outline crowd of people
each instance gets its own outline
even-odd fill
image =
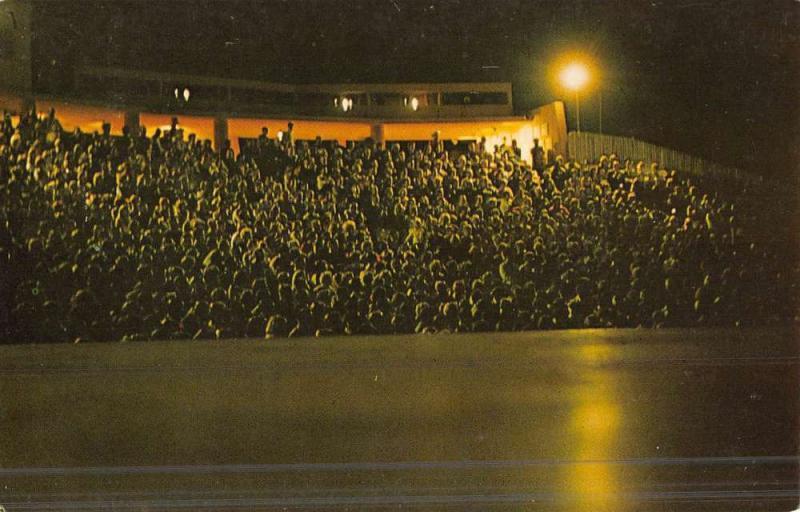
[[[642,326],[763,325],[796,320],[797,265],[785,254],[785,239],[764,229],[777,224],[748,183],[725,195],[698,178],[611,156],[584,165],[559,158],[528,164],[513,149],[474,142],[466,151],[448,152],[435,137],[428,144],[378,144],[368,141],[340,146],[320,141],[293,141],[289,129],[279,141],[266,132],[238,155],[185,135],[178,125],[155,135],[65,132],[52,112],[44,116],[24,115],[16,123],[7,115],[0,123],[0,319],[8,341],[79,341],[448,332]]]

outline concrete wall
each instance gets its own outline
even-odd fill
[[[4,112],[10,112],[13,114],[18,114],[25,109],[25,102],[22,95],[10,93],[0,90],[0,113]]]
[[[552,151],[557,155],[567,155],[567,129],[564,103],[561,101],[556,101],[540,107],[532,111],[529,116],[532,120],[533,124],[533,138],[538,138],[545,151]]]
[[[510,146],[513,139],[517,141],[522,151],[523,158],[530,161],[530,149],[532,145],[533,126],[529,120],[487,119],[486,120],[462,121],[420,122],[416,123],[406,122],[393,122],[384,124],[384,136],[387,141],[418,140],[430,140],[434,132],[438,132],[439,140],[447,140],[455,142],[462,140],[471,140],[478,141],[482,138],[486,139],[487,150],[496,145],[502,145],[504,140],[506,144]]]
[[[173,116],[177,118],[179,126],[183,131],[186,136],[193,134],[200,140],[214,140],[214,118],[209,116],[181,116],[170,114],[148,113],[141,113],[139,119],[140,126],[146,127],[146,136],[152,136],[157,128],[164,132],[170,129]]]
[[[63,128],[68,131],[72,131],[78,128],[82,131],[89,133],[102,131],[102,126],[105,121],[111,125],[111,134],[120,135],[125,122],[125,112],[122,110],[97,106],[92,106],[63,101],[58,101],[46,99],[36,99],[36,110],[41,114],[46,114],[53,108]]]
[[[234,117],[221,113],[202,115],[193,115],[170,113],[154,113],[132,108],[118,108],[84,104],[74,101],[36,98],[38,112],[45,114],[52,108],[66,130],[80,129],[85,132],[100,131],[104,122],[111,124],[111,134],[121,134],[126,122],[146,127],[147,135],[151,136],[156,128],[169,129],[172,118],[176,117],[185,134],[194,134],[201,140],[212,140],[216,149],[222,146],[222,134],[226,133],[233,150],[239,153],[239,138],[258,138],[263,127],[268,127],[271,138],[277,137],[278,132],[285,130],[290,121],[294,123],[293,133],[295,140],[312,140],[318,136],[325,140],[336,140],[342,145],[351,140],[362,140],[370,137],[380,142],[431,140],[433,132],[438,132],[440,139],[453,141],[486,139],[487,148],[516,140],[526,161],[530,161],[534,138],[538,138],[545,150],[566,155],[567,139],[564,105],[560,101],[545,105],[531,112],[529,118],[430,119],[420,120],[382,120],[366,119],[271,117],[267,118],[245,117]],[[19,101],[19,97],[7,96],[8,103]],[[5,106],[4,97],[0,94],[0,110]]]
[[[270,138],[276,138],[279,131],[285,131],[290,121],[294,123],[293,130],[293,136],[296,141],[304,139],[311,140],[318,136],[325,140],[336,140],[343,145],[349,140],[362,140],[372,136],[374,123],[367,121],[327,120],[305,119],[292,119],[287,117],[282,119],[271,118],[267,119],[257,118],[228,118],[228,126],[229,138],[234,151],[238,152],[239,148],[238,143],[238,138],[257,138],[261,133],[262,127],[268,127]]]
[[[188,89],[191,93],[189,102],[180,105],[182,109],[196,112],[213,111],[236,112],[244,116],[259,116],[280,117],[287,116],[365,118],[385,119],[406,118],[411,119],[444,118],[507,117],[513,115],[512,84],[506,82],[445,83],[356,83],[334,84],[291,84],[145,71],[117,68],[82,66],[75,70],[76,92],[83,97],[95,100],[104,98],[130,104],[157,105],[174,99],[173,91]],[[447,95],[473,94],[487,93],[504,95],[506,101],[484,104],[451,104],[442,99]],[[337,101],[346,97],[354,100],[351,108],[345,112]],[[386,94],[394,98],[383,104],[377,104],[370,98]],[[403,96],[408,100],[413,97],[418,99],[418,107],[416,111],[402,101]],[[303,96],[315,98],[304,102]]]
[[[31,94],[32,87],[31,43],[32,25],[32,8],[30,2],[23,0],[6,0],[0,2],[0,91],[21,95],[24,99]]]

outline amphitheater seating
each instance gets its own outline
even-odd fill
[[[731,196],[679,173],[610,157],[584,166],[558,158],[540,174],[506,148],[445,148],[435,143],[380,146],[367,142],[341,148],[334,143],[301,142],[292,147],[268,138],[258,139],[239,155],[214,153],[209,144],[184,138],[174,129],[154,138],[64,133],[54,116],[34,117],[0,121],[0,322],[6,339],[17,341],[68,341],[316,335],[355,333],[453,332],[623,326],[750,325],[790,321],[798,269],[781,256],[781,237],[766,236],[764,227],[779,224],[762,212],[746,187]]]

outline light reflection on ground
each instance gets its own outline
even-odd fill
[[[614,381],[608,373],[592,369],[587,372],[576,390],[575,403],[571,418],[571,432],[575,440],[575,449],[572,458],[578,461],[600,461],[615,459],[615,441],[621,419],[620,407],[616,401]],[[586,506],[586,510],[618,510],[620,505],[616,498],[620,493],[615,466],[599,463],[577,464],[568,467],[567,492],[573,492],[578,504]],[[612,348],[604,344],[585,344],[578,349],[577,356],[582,362],[594,363],[607,360],[611,356]]]

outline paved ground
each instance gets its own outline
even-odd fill
[[[383,508],[636,511],[651,510],[793,510],[798,502],[798,441],[800,410],[800,365],[796,330],[597,330],[502,334],[207,342],[0,346],[0,503],[8,510],[104,510],[379,509]]]

